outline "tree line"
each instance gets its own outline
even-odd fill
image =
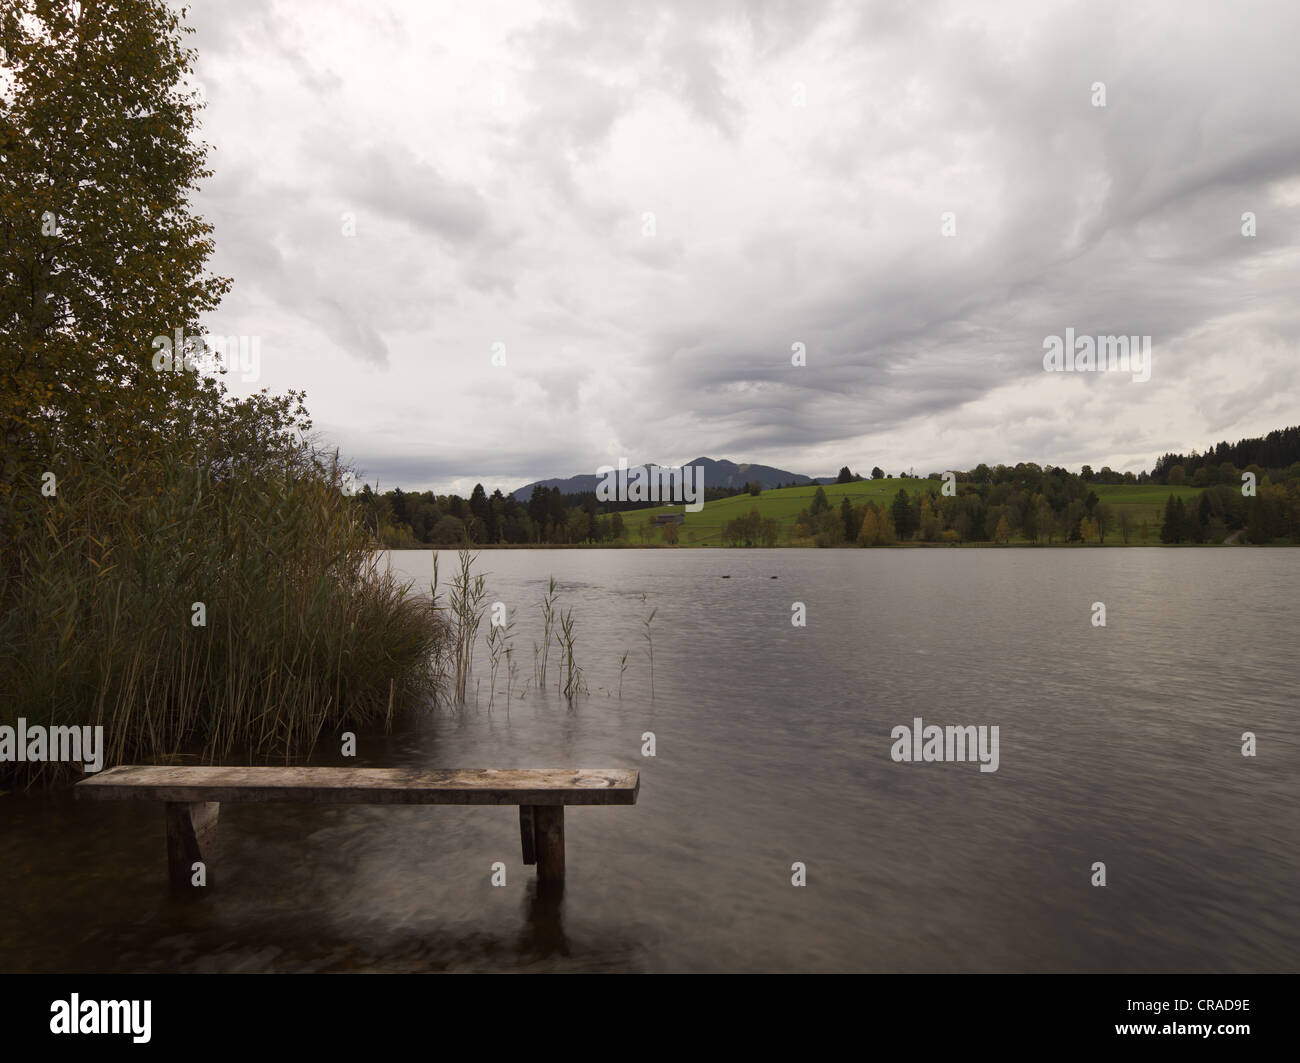
[[[1083,476],[1063,469],[1024,464],[1014,467],[978,468],[958,475],[951,495],[937,489],[910,492],[901,488],[887,505],[870,501],[854,505],[846,495],[835,508],[823,487],[819,487],[810,506],[796,516],[794,536],[825,547],[853,543],[870,546],[907,542],[1006,542],[1016,538],[1037,542],[1106,542],[1109,535],[1127,543],[1134,537],[1147,538],[1147,524],[1134,516],[1129,506],[1104,503]],[[1260,543],[1286,539],[1300,543],[1300,473],[1299,469],[1284,482],[1275,484],[1266,473],[1253,496],[1243,495],[1240,486],[1214,485],[1189,504],[1171,494],[1159,529],[1161,542],[1218,542],[1238,531],[1247,542]]]
[[[1275,484],[1266,476],[1253,497],[1243,495],[1240,488],[1221,484],[1205,489],[1196,501],[1188,502],[1171,494],[1166,501],[1159,538],[1165,543],[1189,543],[1218,542],[1238,531],[1245,542],[1259,544],[1285,539],[1300,543],[1300,474],[1283,483]]]
[[[912,541],[937,542],[988,542],[1023,537],[1035,542],[1077,541],[1092,538],[1101,541],[1115,530],[1127,535],[1134,529],[1107,504],[1100,501],[1086,479],[1065,469],[1022,463],[1014,467],[980,465],[969,471],[956,473],[950,495],[939,486],[910,493],[902,487],[888,505],[867,501],[856,506],[845,496],[836,509],[822,487],[818,489],[809,508],[801,511],[795,520],[795,535],[825,547],[851,541],[866,546]],[[939,473],[930,476],[931,481],[943,481]]]
[[[535,486],[527,504],[497,489],[489,496],[481,484],[476,484],[468,500],[456,494],[409,493],[397,488],[376,494],[367,483],[355,497],[363,519],[379,541],[391,548],[500,544],[586,544],[626,540],[630,533],[629,524],[619,512],[608,512],[608,503],[598,502],[594,492],[563,494],[558,487]],[[644,540],[644,528],[636,529]],[[631,503],[618,503],[633,508]]]
[[[1300,475],[1300,426],[1270,431],[1266,436],[1244,439],[1235,443],[1221,442],[1201,454],[1193,450],[1189,455],[1167,453],[1158,459],[1152,473],[1154,482],[1172,485],[1187,483],[1198,488],[1219,484],[1240,484],[1241,471],[1252,471],[1259,480],[1267,473],[1275,482]]]
[[[942,490],[943,473],[929,473],[929,490],[899,490],[888,506],[869,501],[854,506],[846,496],[837,509],[820,485],[809,508],[799,512],[790,537],[824,546],[845,544],[880,545],[901,542],[1002,542],[1020,538],[1035,542],[1105,542],[1108,536],[1146,540],[1149,529],[1127,506],[1104,503],[1092,488],[1099,485],[1156,483],[1205,489],[1191,505],[1171,496],[1158,530],[1162,542],[1214,542],[1238,532],[1249,543],[1299,537],[1296,496],[1300,483],[1300,439],[1300,429],[1288,427],[1260,439],[1220,445],[1204,455],[1164,455],[1151,473],[1120,472],[1083,465],[1079,472],[1033,463],[980,465],[955,475],[952,494]],[[599,501],[594,492],[562,493],[558,487],[535,486],[527,503],[477,483],[468,500],[455,494],[407,493],[396,487],[379,495],[366,485],[356,498],[367,525],[384,545],[395,548],[473,544],[570,545],[647,541],[660,531],[652,521],[632,521],[625,511],[659,506],[658,502]],[[724,524],[722,542],[738,546],[775,546],[781,535],[780,523],[753,510]],[[754,481],[739,488],[706,488],[705,501],[763,492],[762,484]],[[867,479],[843,466],[832,487]],[[1243,472],[1254,475],[1256,495],[1242,495]],[[672,545],[677,539],[677,528],[665,526],[662,539]],[[876,465],[869,479],[893,479]]]

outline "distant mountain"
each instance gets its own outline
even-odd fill
[[[835,477],[812,477],[758,464],[739,464],[726,460],[716,461],[705,456],[689,461],[687,465],[704,467],[704,488],[743,488],[750,482],[757,480],[767,489],[792,483],[799,484],[826,483],[834,482]],[[593,492],[601,479],[594,474],[581,474],[565,478],[553,478],[532,482],[511,492],[517,501],[527,503],[535,488],[540,485],[548,490],[557,486],[562,494]],[[642,465],[647,468],[654,466]]]

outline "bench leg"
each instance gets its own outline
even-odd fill
[[[523,864],[532,865],[536,864],[535,824],[535,806],[521,805],[519,809]]]
[[[562,881],[565,876],[564,805],[559,805],[533,806],[535,829],[534,833],[537,864],[538,881]]]
[[[210,881],[211,863],[220,806],[219,802],[167,802],[165,808],[166,836],[169,879],[173,888],[184,891],[192,890],[193,864],[200,860],[207,866]]]

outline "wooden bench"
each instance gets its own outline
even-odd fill
[[[539,880],[563,880],[565,873],[564,812],[565,805],[635,805],[639,790],[639,771],[619,769],[508,770],[431,770],[404,768],[127,766],[116,767],[79,782],[73,789],[78,797],[111,800],[151,800],[164,802],[169,876],[173,886],[189,889],[196,860],[209,866],[221,802],[237,801],[330,804],[405,804],[518,805],[524,865],[536,865]]]

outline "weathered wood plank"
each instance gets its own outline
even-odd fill
[[[570,805],[635,805],[639,789],[639,771],[622,769],[500,769],[428,770],[409,768],[134,766],[117,766],[80,782],[73,788],[79,797],[115,800],[148,799],[184,803],[245,801],[258,802],[503,805],[557,806]]]
[[[521,805],[519,809],[520,826],[523,860],[524,865],[534,865],[536,861],[535,830],[535,806],[527,805]]]
[[[538,881],[556,881],[565,879],[564,807],[560,805],[538,806],[535,810],[535,838],[537,862]]]
[[[209,883],[220,805],[214,802],[194,803],[168,802],[165,806],[166,839],[169,879],[173,888],[180,891],[190,891],[193,887],[194,862],[201,861],[206,865]]]

